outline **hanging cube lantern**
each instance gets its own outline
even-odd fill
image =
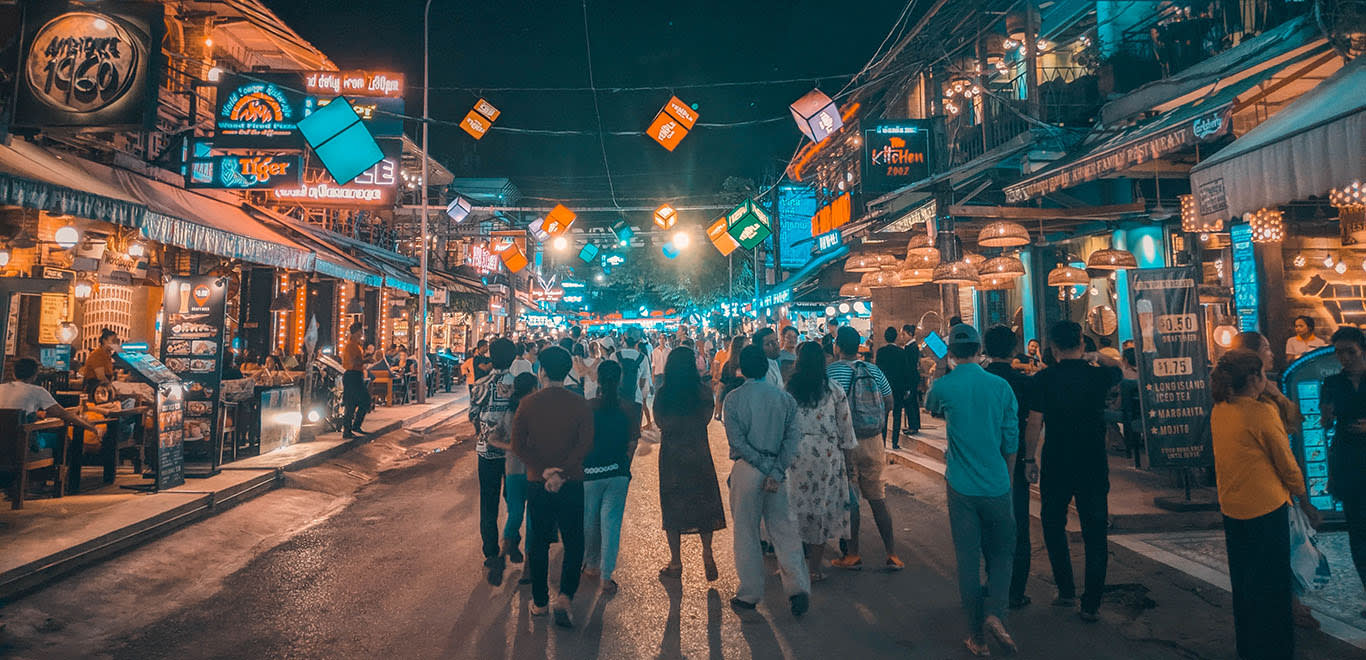
[[[577,216],[574,212],[570,210],[562,204],[558,204],[545,218],[544,230],[552,237],[561,235],[568,231],[575,221]]]
[[[667,242],[661,247],[663,255],[671,260],[676,258],[681,254],[681,250],[672,242]]]
[[[537,218],[528,225],[528,230],[537,241],[543,243],[551,239],[550,235],[544,230],[545,218]]]
[[[813,142],[818,142],[843,127],[843,121],[837,106],[831,98],[818,89],[814,89],[789,106],[793,117],[802,133]]]
[[[501,113],[497,108],[481,98],[460,123],[461,128],[478,141],[484,136]]]
[[[745,249],[752,249],[756,247],[771,235],[769,216],[751,199],[747,199],[726,215],[729,234]]]
[[[668,151],[673,151],[682,140],[694,126],[698,118],[697,112],[675,96],[671,98],[656,116],[647,130],[648,135]]]
[[[504,247],[497,251],[503,263],[511,273],[518,273],[528,265],[528,260],[524,253],[519,249],[515,243],[507,242]]]
[[[1279,210],[1264,208],[1248,214],[1244,217],[1252,232],[1252,242],[1257,243],[1280,243],[1284,238],[1284,226],[1282,214]]]
[[[740,246],[737,241],[728,233],[727,217],[721,217],[711,224],[707,229],[707,235],[722,256],[727,256]]]
[[[348,99],[339,96],[296,123],[300,133],[338,185],[345,185],[383,160],[384,156],[378,144]]]
[[[457,195],[446,207],[446,213],[457,224],[463,222],[472,210],[472,206],[469,200],[461,196]]]
[[[674,227],[677,221],[677,212],[670,204],[663,204],[654,211],[653,220],[655,225],[662,230],[668,230]]]
[[[600,251],[599,247],[595,244],[590,242],[585,244],[579,253],[579,259],[586,263],[591,264],[597,257]]]

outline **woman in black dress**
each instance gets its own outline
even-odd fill
[[[707,433],[714,406],[710,392],[699,376],[695,364],[695,355],[692,349],[680,347],[669,353],[665,366],[663,383],[656,396],[654,406],[655,420],[661,430],[659,462],[660,495],[663,527],[667,535],[671,556],[670,563],[660,571],[661,577],[678,579],[682,572],[680,547],[682,534],[699,534],[703,548],[703,561],[707,579],[713,581],[719,577],[712,551],[712,532],[725,528],[724,512]]]

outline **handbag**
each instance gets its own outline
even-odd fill
[[[1322,588],[1331,581],[1331,569],[1327,558],[1318,547],[1316,532],[1301,509],[1292,505],[1289,512],[1290,540],[1290,562],[1297,595],[1303,594],[1309,590]]]

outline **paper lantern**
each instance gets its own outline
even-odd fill
[[[73,287],[73,294],[76,299],[83,300],[89,299],[94,293],[96,288],[95,281],[89,277],[82,277],[75,280]]]
[[[980,276],[974,267],[963,261],[942,263],[934,269],[932,282],[938,284],[977,285],[980,281]]]
[[[751,199],[747,199],[727,214],[728,233],[745,249],[752,249],[756,247],[771,235],[769,215]]]
[[[670,99],[656,116],[647,130],[647,134],[658,143],[669,151],[673,151],[683,138],[693,129],[698,118],[697,112],[675,96]]]
[[[880,269],[876,259],[870,255],[862,254],[850,256],[844,263],[844,269],[846,272],[861,273],[866,273],[875,271]]]
[[[1245,219],[1252,232],[1251,240],[1255,243],[1278,243],[1284,240],[1284,226],[1282,213],[1278,210],[1264,208],[1246,215]]]
[[[1025,275],[1026,271],[1023,263],[1020,259],[1010,256],[999,256],[987,260],[978,267],[979,275],[984,279],[989,277],[996,278],[1014,279]]]
[[[1087,259],[1087,269],[1106,270],[1116,270],[1137,268],[1136,258],[1130,251],[1107,248],[1094,251]]]
[[[878,266],[884,268],[897,266],[898,262],[894,256],[889,254],[877,254],[873,256],[877,259]]]
[[[457,224],[463,222],[470,213],[472,208],[469,200],[461,196],[457,195],[446,207],[446,213]]]
[[[979,246],[1003,248],[1018,247],[1030,244],[1031,240],[1028,230],[1023,226],[1017,223],[1008,221],[995,221],[986,225],[979,233],[977,242]]]
[[[79,329],[77,325],[69,321],[64,321],[59,324],[56,334],[59,342],[65,345],[70,345],[74,343],[79,335]]]
[[[813,142],[818,142],[843,127],[843,121],[839,111],[833,100],[818,89],[814,89],[790,105],[792,115],[802,133]]]
[[[577,215],[562,204],[557,204],[545,218],[544,230],[552,237],[561,235],[569,230],[576,220]]]
[[[1086,286],[1090,284],[1090,278],[1086,271],[1079,268],[1068,265],[1060,265],[1049,272],[1046,283],[1050,286]]]
[[[666,231],[673,228],[677,221],[677,212],[670,204],[663,204],[655,210],[653,217],[654,224],[662,230]]]
[[[707,235],[722,256],[727,256],[740,246],[737,241],[728,233],[727,219],[723,216],[711,224],[707,229]]]
[[[627,246],[630,244],[634,231],[626,221],[619,219],[610,227],[620,246]]]

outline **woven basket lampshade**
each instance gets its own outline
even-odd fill
[[[907,257],[933,257],[936,264],[940,258],[940,252],[931,240],[927,233],[918,233],[909,240],[907,248]]]
[[[899,283],[899,277],[897,273],[893,271],[880,270],[874,272],[864,273],[860,280],[859,285],[870,288],[877,288],[897,286]]]
[[[955,262],[943,263],[934,268],[932,282],[938,284],[977,285],[981,281],[977,269],[962,260]]]
[[[1133,269],[1137,268],[1136,257],[1129,251],[1110,248],[1105,248],[1093,252],[1087,259],[1087,269],[1108,270]]]
[[[864,273],[879,270],[880,266],[877,260],[873,255],[860,254],[849,257],[845,262],[844,267],[846,272]]]
[[[975,287],[980,291],[988,291],[1009,290],[1015,288],[1016,277],[997,274],[982,274],[980,283]]]
[[[985,279],[987,277],[1011,279],[1020,277],[1026,274],[1023,262],[1015,256],[999,256],[987,260],[978,267],[979,275]]]
[[[871,297],[871,291],[869,287],[860,284],[851,282],[844,285],[838,290],[841,297]]]
[[[1086,271],[1082,269],[1067,265],[1060,265],[1049,272],[1047,280],[1048,286],[1081,286],[1090,284],[1090,278]]]
[[[886,269],[887,267],[896,265],[898,261],[895,256],[888,254],[878,254],[874,256],[880,268]]]
[[[975,268],[980,268],[981,265],[987,261],[986,257],[980,254],[971,252],[963,251],[961,261]]]
[[[1031,240],[1028,230],[1023,226],[1017,223],[1008,221],[995,221],[986,225],[979,233],[977,242],[979,246],[1003,248],[1018,247],[1030,244]]]

